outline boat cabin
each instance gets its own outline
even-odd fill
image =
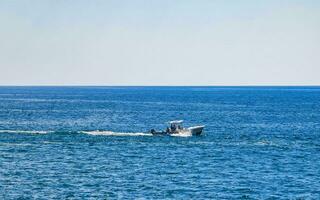
[[[169,131],[170,132],[175,132],[179,130],[183,130],[183,120],[174,120],[176,121],[172,121],[168,122],[170,126]]]

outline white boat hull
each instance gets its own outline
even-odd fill
[[[189,127],[188,129],[192,135],[201,135],[201,133],[202,133],[205,126],[196,126],[192,127]]]
[[[196,126],[187,128],[183,128],[182,123],[184,121],[180,120],[175,120],[177,121],[170,121],[169,123],[170,127],[167,127],[166,131],[157,132],[156,130],[152,129],[151,129],[150,133],[152,133],[154,135],[164,135],[181,136],[191,136],[193,135],[198,136],[196,135],[201,135],[205,126]]]

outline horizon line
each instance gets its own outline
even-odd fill
[[[251,84],[245,85],[95,85],[75,84],[57,85],[52,84],[45,85],[47,84],[41,85],[34,85],[30,84],[22,85],[1,85],[0,83],[0,87],[320,87],[320,85],[249,85]]]

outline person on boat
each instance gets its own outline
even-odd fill
[[[166,132],[167,134],[170,133],[170,130],[168,126],[166,129]]]
[[[174,124],[172,124],[171,127],[171,131],[172,133],[176,131],[176,128]]]

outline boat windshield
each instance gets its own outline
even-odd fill
[[[182,125],[183,121],[184,120],[179,120],[175,121],[171,121],[169,122],[171,130],[179,130],[183,129],[183,123]]]

